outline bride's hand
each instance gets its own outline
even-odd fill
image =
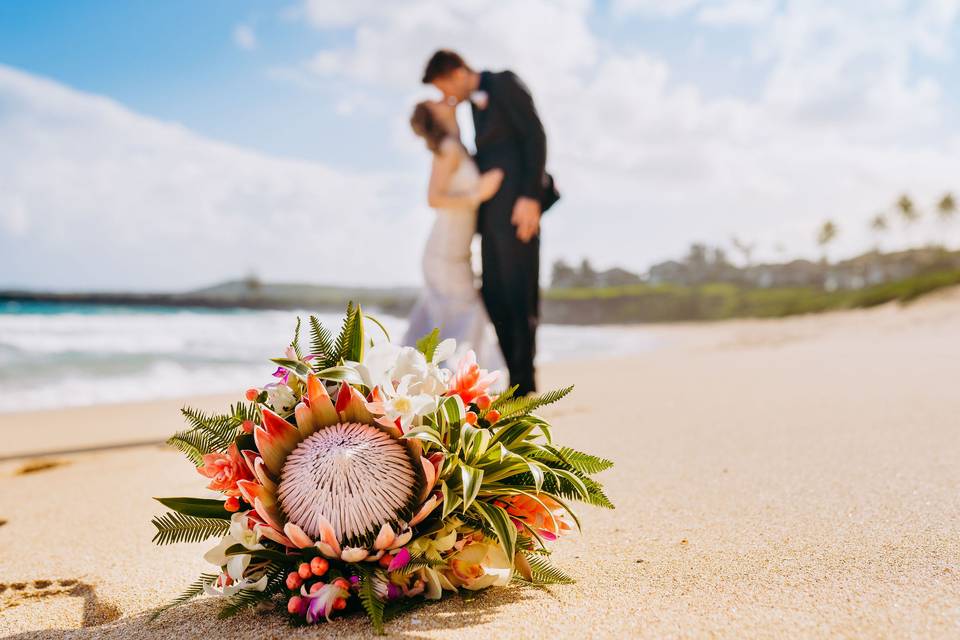
[[[503,170],[496,168],[483,173],[480,177],[477,192],[479,199],[482,202],[489,200],[497,193],[502,183],[504,176]]]

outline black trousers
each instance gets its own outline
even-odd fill
[[[497,334],[503,356],[508,367],[511,385],[518,385],[517,396],[536,391],[534,360],[536,348],[536,333],[539,322],[539,258],[540,240],[539,235],[526,244],[516,238],[516,229],[510,221],[516,196],[502,190],[499,194],[481,207],[478,225],[481,236],[482,276],[481,295]]]

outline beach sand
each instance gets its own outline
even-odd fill
[[[551,365],[541,371],[544,388],[577,383],[571,397],[545,412],[555,423],[557,440],[612,458],[617,465],[602,476],[617,510],[582,507],[584,533],[557,542],[554,560],[579,581],[543,590],[515,587],[488,590],[470,601],[455,597],[401,616],[387,625],[391,636],[444,638],[669,637],[960,637],[960,290],[926,298],[915,305],[779,320],[757,320],[652,328],[664,342],[663,349],[628,359]],[[199,556],[213,542],[157,548],[151,544],[151,516],[163,510],[149,496],[198,495],[202,480],[179,454],[156,445],[0,461],[0,630],[17,638],[265,638],[362,637],[370,633],[367,621],[359,616],[316,628],[289,628],[281,616],[245,614],[224,622],[216,619],[217,602],[205,598],[171,611],[149,626],[149,611],[174,597],[207,566]],[[76,449],[82,441],[72,431],[96,425],[98,443],[159,439],[180,426],[176,401],[0,417],[0,435],[23,451],[35,451],[37,442],[56,449]],[[33,433],[16,437],[26,425]]]

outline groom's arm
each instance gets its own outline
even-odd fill
[[[544,174],[546,161],[546,135],[529,91],[519,78],[511,72],[505,72],[503,83],[503,105],[507,116],[522,138],[521,147],[523,152],[525,165],[520,187],[520,196],[540,201],[542,194],[542,178]]]

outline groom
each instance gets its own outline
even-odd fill
[[[511,385],[518,385],[518,397],[535,391],[534,355],[539,313],[539,262],[541,201],[544,195],[546,151],[546,137],[529,91],[516,75],[509,71],[473,71],[455,51],[439,50],[431,57],[424,72],[423,83],[435,85],[451,103],[458,104],[467,99],[471,100],[476,140],[476,162],[481,173],[497,167],[504,171],[503,183],[494,197],[479,206],[478,225],[482,246],[482,298],[496,330],[500,346],[509,370]]]

